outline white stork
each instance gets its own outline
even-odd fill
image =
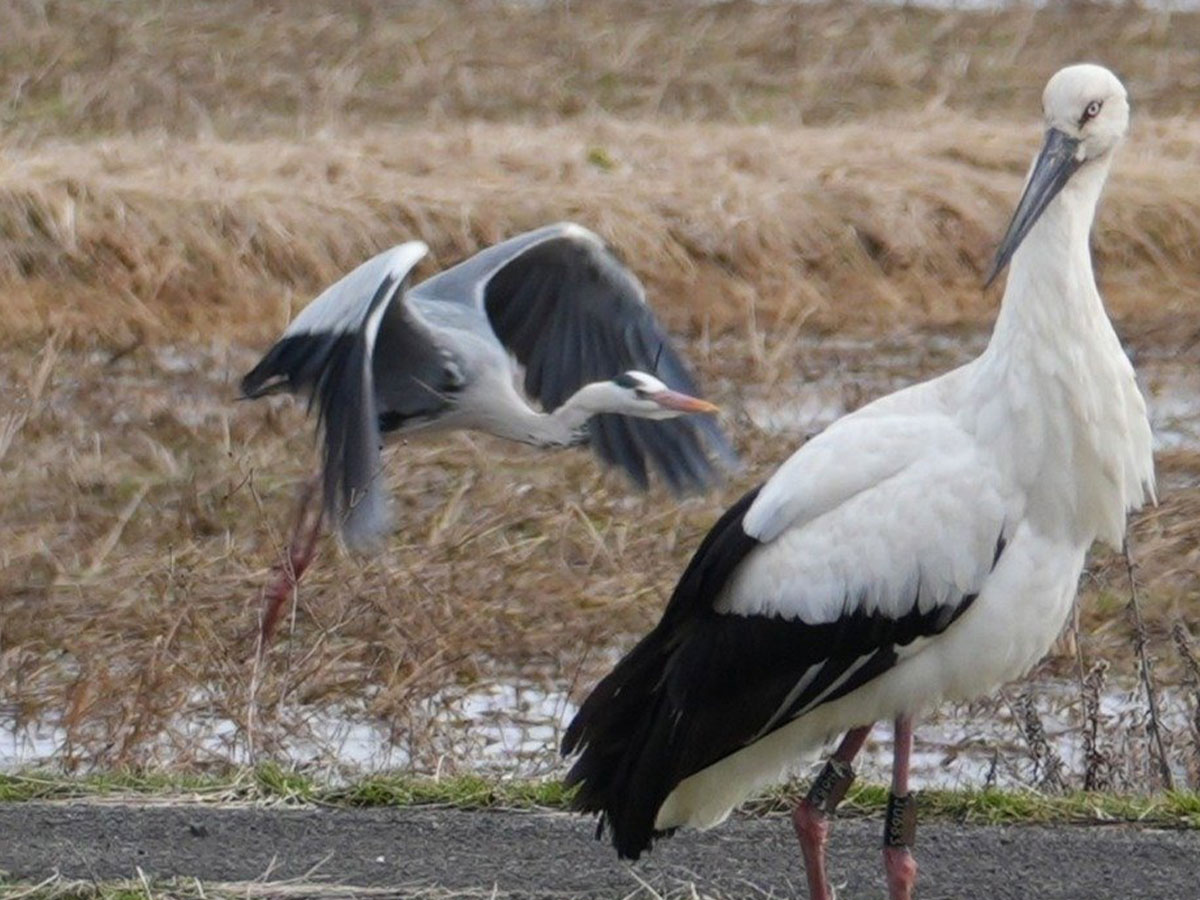
[[[567,731],[563,752],[580,754],[568,776],[579,809],[600,814],[620,856],[635,859],[659,836],[682,826],[707,827],[721,822],[738,803],[836,734],[846,736],[793,814],[813,898],[831,897],[824,859],[829,817],[854,777],[849,765],[876,721],[894,720],[894,768],[884,833],[884,859],[890,898],[909,898],[915,882],[915,812],[907,782],[914,718],[939,701],[971,699],[1025,673],[1046,653],[1068,614],[1088,548],[1096,539],[1120,547],[1127,513],[1155,496],[1150,432],[1144,401],[1094,282],[1087,240],[1101,190],[1128,123],[1127,93],[1115,75],[1096,65],[1075,65],[1058,72],[1044,89],[1045,138],[987,282],[1012,260],[1002,305],[989,345],[979,358],[942,376],[884,397],[839,420],[796,452],[769,480],[730,508],[705,538],[680,580],[660,622],[591,693]]]

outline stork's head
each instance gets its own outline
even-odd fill
[[[1096,64],[1079,64],[1060,69],[1048,82],[1043,94],[1043,109],[1046,125],[1045,138],[1011,222],[998,250],[985,284],[989,285],[1004,267],[1042,213],[1079,171],[1095,166],[1105,166],[1128,129],[1129,109],[1125,88],[1111,71]]]
[[[1047,129],[1057,130],[1067,138],[1076,142],[1076,155],[1081,165],[1111,153],[1128,131],[1129,109],[1125,87],[1111,71],[1096,64],[1078,64],[1061,69],[1049,80],[1043,94],[1043,107]]]
[[[719,407],[706,401],[671,389],[659,379],[644,372],[632,370],[620,374],[609,382],[613,390],[607,392],[607,411],[649,419],[667,419],[690,413],[716,413]]]

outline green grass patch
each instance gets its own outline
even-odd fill
[[[185,802],[267,802],[353,807],[438,805],[469,809],[517,809],[568,810],[573,793],[559,781],[546,779],[511,780],[471,775],[435,778],[406,775],[375,775],[341,784],[330,784],[302,771],[285,768],[273,763],[224,775],[177,775],[157,773],[115,772],[71,777],[40,772],[0,775],[0,802],[60,800],[170,798]],[[1178,791],[1145,796],[1078,792],[1051,796],[1030,790],[926,790],[917,792],[921,819],[946,819],[975,824],[1084,824],[1133,823],[1175,828],[1200,829],[1200,792]],[[881,816],[886,806],[888,787],[866,783],[852,788],[839,810],[841,816]],[[746,815],[763,815],[785,812],[806,787],[795,782],[776,788],[743,806]]]
[[[270,763],[221,775],[181,775],[157,773],[118,772],[71,776],[39,772],[0,775],[0,802],[128,798],[132,801],[152,797],[209,802],[255,801],[354,807],[436,805],[478,809],[485,808],[567,809],[571,794],[558,780],[519,780],[491,779],[473,775],[434,778],[405,775],[375,775],[342,784],[332,784],[301,771]]]
[[[333,788],[321,800],[337,805],[356,806],[400,806],[430,804],[446,805],[464,808],[488,808],[567,809],[573,793],[556,780],[508,780],[490,779],[478,776],[460,776],[438,780],[385,775],[368,777],[342,788]]]
[[[921,820],[938,819],[985,825],[1014,824],[1041,824],[1046,825],[1132,823],[1174,828],[1200,829],[1200,793],[1180,791],[1151,795],[1108,794],[1082,791],[1051,795],[1029,790],[987,789],[983,790],[924,790],[916,792]],[[839,815],[883,816],[890,788],[883,785],[866,784],[852,788],[839,808]],[[789,809],[795,797],[802,793],[804,785],[795,784],[775,789],[747,806],[750,810],[761,814]]]
[[[34,771],[20,774],[0,774],[0,802],[17,802],[42,800],[85,799],[89,797],[108,797],[116,795],[169,795],[204,794],[226,790],[232,785],[231,780],[202,775],[188,775],[115,771],[75,777]]]

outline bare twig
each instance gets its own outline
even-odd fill
[[[0,416],[0,462],[3,462],[5,456],[23,427],[27,419],[27,415],[23,412]]]
[[[1146,694],[1149,716],[1147,723],[1147,730],[1151,743],[1152,756],[1158,768],[1162,786],[1168,790],[1173,789],[1174,783],[1164,742],[1157,695],[1153,680],[1151,662],[1146,650],[1147,644],[1147,632],[1141,610],[1130,540],[1127,534],[1123,549],[1130,589],[1129,611],[1133,620],[1135,649],[1139,670],[1139,676]]]
[[[95,576],[100,570],[106,560],[118,543],[125,529],[152,486],[147,482],[143,482],[121,511],[116,520],[94,552],[88,568],[85,573],[86,579]]]
[[[1111,785],[1111,762],[1099,747],[1100,731],[1100,700],[1109,663],[1103,660],[1098,660],[1082,680],[1082,695],[1084,706],[1084,753],[1085,769],[1083,783],[1084,790],[1093,791],[1105,789]]]
[[[1028,744],[1034,764],[1034,777],[1039,779],[1044,789],[1060,792],[1067,788],[1063,777],[1064,765],[1061,759],[1048,740],[1030,688],[1026,686],[1018,697],[1015,706],[1020,726]]]
[[[1193,763],[1195,780],[1200,780],[1200,664],[1192,648],[1190,632],[1182,621],[1177,621],[1172,628],[1172,637],[1185,668],[1183,684],[1190,689],[1192,700],[1192,707],[1190,719],[1190,726],[1193,749]]]

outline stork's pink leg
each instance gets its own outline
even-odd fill
[[[265,594],[266,604],[261,622],[259,640],[259,652],[263,653],[269,645],[286,601],[293,596],[297,584],[314,557],[323,517],[323,505],[312,514],[312,505],[321,485],[318,477],[309,481],[302,490],[297,503],[297,510],[285,559],[272,568],[275,578]],[[310,518],[312,524],[306,524]]]
[[[883,856],[890,900],[911,900],[916,882],[917,866],[910,850],[915,840],[916,816],[915,802],[908,789],[909,766],[913,740],[913,722],[910,716],[900,716],[894,722],[894,760],[891,792],[886,813]]]
[[[844,796],[854,778],[851,763],[869,735],[871,725],[850,730],[814,782],[807,795],[795,805],[792,815],[793,825],[799,841],[804,859],[811,900],[832,900],[833,892],[828,882],[825,855],[829,832],[829,819]]]

